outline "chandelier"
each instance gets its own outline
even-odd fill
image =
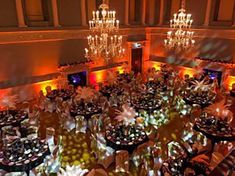
[[[186,14],[186,10],[184,8],[185,1],[183,0],[182,3],[181,9],[179,10],[178,14],[174,13],[174,18],[170,20],[170,28],[172,28],[172,30],[167,32],[167,39],[164,40],[164,43],[167,48],[171,49],[175,49],[179,48],[186,49],[195,44],[195,40],[193,40],[193,38],[194,32],[190,30],[192,25],[193,20],[191,18],[191,14]]]
[[[103,1],[103,2],[100,6],[98,11],[93,11],[93,19],[89,21],[89,28],[92,34],[87,37],[88,43],[88,48],[85,48],[85,57],[89,60],[94,60],[98,58],[103,58],[107,61],[115,57],[123,57],[125,53],[125,49],[122,46],[123,37],[120,35],[118,35],[119,27],[119,20],[116,19],[116,12],[114,11],[109,11],[109,6]]]

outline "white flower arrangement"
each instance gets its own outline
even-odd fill
[[[16,103],[18,102],[18,98],[17,95],[13,95],[3,94],[0,98],[0,108],[7,109],[11,108],[15,108]]]
[[[77,96],[74,98],[77,100],[85,99],[83,100],[88,101],[94,98],[95,94],[95,90],[91,88],[87,87],[78,87],[76,93],[77,91]]]
[[[134,108],[130,107],[128,104],[124,104],[122,107],[123,111],[121,112],[122,111],[118,111],[119,115],[115,118],[118,122],[121,122],[126,126],[130,125],[135,123],[136,112],[135,112]]]
[[[196,80],[192,81],[192,85],[193,83],[192,87],[194,91],[207,91],[211,89],[211,85],[207,84],[204,78],[202,81],[200,81]]]
[[[222,100],[222,101],[215,103],[211,105],[205,109],[205,112],[216,117],[219,121],[220,119],[222,120],[226,120],[230,123],[233,119],[233,113],[228,109],[229,105],[225,103],[225,100]]]
[[[82,176],[89,172],[89,170],[87,169],[83,169],[79,166],[66,166],[66,167],[65,169],[61,168],[59,174],[58,172],[58,176]]]

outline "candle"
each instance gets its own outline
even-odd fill
[[[111,37],[111,44],[113,44],[113,37]]]
[[[116,12],[114,10],[113,12],[113,18],[115,18],[115,16]]]
[[[116,20],[117,26],[118,29],[119,27],[119,20]]]
[[[88,50],[89,49],[85,48],[85,53],[88,54]]]
[[[95,11],[93,11],[93,20],[95,20]]]

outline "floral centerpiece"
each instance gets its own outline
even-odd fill
[[[193,88],[193,91],[197,92],[208,91],[211,89],[211,85],[206,82],[204,78],[203,80],[199,81],[198,80],[194,80],[191,82],[192,84],[191,88]]]
[[[7,112],[8,113],[9,113],[9,109],[12,108],[16,108],[16,104],[18,101],[18,97],[16,95],[2,94],[0,97],[0,110],[6,110]]]
[[[130,129],[129,131],[131,125],[134,125],[136,120],[135,121],[136,114],[135,110],[127,104],[124,104],[122,107],[123,111],[116,111],[118,112],[118,116],[115,118],[117,121],[122,123],[123,125],[123,131],[125,135],[128,135],[130,131]]]
[[[97,95],[95,90],[89,87],[78,87],[76,91],[77,93],[76,97],[75,98],[76,101],[82,101],[82,100],[86,102],[92,101]]]
[[[66,166],[66,167],[65,169],[61,168],[59,174],[58,172],[58,176],[82,176],[89,172],[89,170],[87,169],[82,169],[81,166]]]
[[[225,100],[222,100],[222,101],[215,103],[211,105],[205,109],[205,112],[212,116],[214,116],[218,122],[219,121],[221,120],[223,121],[227,121],[228,123],[232,122],[233,118],[233,113],[229,110],[229,106],[230,105],[226,104]]]

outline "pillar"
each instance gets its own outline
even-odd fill
[[[54,27],[60,27],[59,23],[58,10],[57,0],[51,0],[52,6],[53,21]]]
[[[205,14],[204,26],[209,26],[210,22],[210,17],[212,5],[212,0],[207,0],[206,15]]]
[[[129,25],[129,12],[130,4],[129,0],[125,0],[125,19],[124,23],[125,25]]]
[[[146,15],[146,0],[142,0],[142,9],[141,22],[142,25],[145,25]]]
[[[87,19],[86,4],[86,0],[81,0],[81,14],[82,22],[82,26],[87,26]]]
[[[164,19],[164,0],[161,0],[160,3],[160,10],[159,21],[158,25],[163,25]]]
[[[22,0],[15,0],[16,5],[17,17],[18,23],[18,27],[27,27],[27,24],[26,26],[24,16],[23,9]]]

